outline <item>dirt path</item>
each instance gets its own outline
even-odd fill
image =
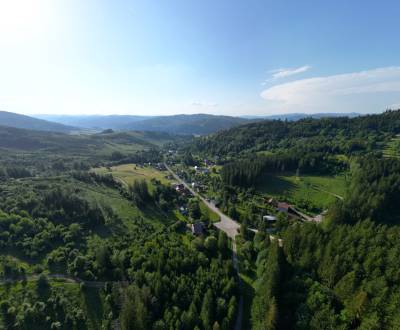
[[[313,186],[312,188],[318,191],[320,191],[328,194],[341,200],[345,199],[342,197],[344,196],[341,196],[339,195],[326,190],[324,190],[320,188]]]
[[[103,288],[106,282],[102,281],[86,281],[79,278],[72,277],[68,275],[62,274],[48,274],[45,276],[49,279],[55,279],[55,280],[59,279],[71,284],[78,284],[83,283],[88,287],[99,288]],[[10,278],[8,278],[0,280],[0,285],[12,284],[21,281],[35,281],[39,279],[40,275],[28,275],[24,277]]]

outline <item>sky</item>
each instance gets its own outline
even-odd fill
[[[356,112],[361,113],[382,112],[389,108],[400,108],[400,50],[398,18],[400,14],[400,2],[396,0],[337,0],[333,1],[305,0],[152,0],[135,1],[113,0],[0,0],[0,110],[29,114],[112,114],[157,115],[204,113],[231,115],[264,115],[290,113]]]

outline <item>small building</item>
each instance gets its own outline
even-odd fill
[[[201,222],[197,222],[191,225],[192,234],[197,236],[202,235],[204,234],[205,228],[204,224]]]
[[[277,205],[277,210],[280,212],[288,213],[289,209],[290,209],[290,205],[287,203],[283,202],[279,202]]]
[[[270,215],[264,215],[263,218],[263,220],[269,222],[273,222],[277,221],[277,217]]]
[[[186,207],[182,206],[179,208],[180,213],[183,215],[187,215],[188,213],[188,209]]]
[[[268,199],[267,202],[268,204],[272,206],[277,207],[278,203],[273,197],[272,197]]]
[[[185,188],[183,184],[173,184],[173,188],[179,193],[180,193],[184,192]]]

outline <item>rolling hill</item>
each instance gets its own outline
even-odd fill
[[[46,131],[57,132],[68,133],[74,130],[75,128],[71,126],[67,126],[62,124],[53,122],[24,115],[4,111],[0,111],[0,126],[6,126],[25,129]]]
[[[244,124],[249,122],[249,120],[244,118],[225,116],[220,116],[204,114],[196,114],[192,115],[180,115],[156,117],[140,121],[129,123],[120,128],[127,130],[156,131],[161,131],[171,133],[186,135],[205,135]]]
[[[147,116],[125,115],[57,115],[35,115],[35,117],[41,119],[50,121],[60,123],[64,125],[70,125],[75,127],[93,129],[113,129],[117,130],[119,129],[128,123],[132,123],[137,121],[141,121],[151,117]]]
[[[350,112],[352,113],[317,113],[313,114],[301,113],[291,113],[278,115],[256,116],[242,116],[242,118],[251,119],[258,119],[279,120],[296,121],[307,118],[320,119],[324,118],[328,118],[345,117],[352,118],[360,116],[361,114],[354,112]]]
[[[251,123],[220,132],[196,140],[195,146],[200,150],[219,156],[236,156],[241,153],[253,153],[269,152],[292,148],[303,150],[308,149],[314,152],[324,152],[337,153],[358,152],[362,150],[381,150],[391,138],[400,133],[400,110],[395,111],[389,111],[379,114],[367,115],[351,118],[347,117],[323,118],[318,119],[310,118],[305,118],[297,121],[265,120]]]
[[[127,151],[131,150],[151,148],[170,142],[181,140],[183,137],[171,135],[167,133],[155,132],[104,132],[96,134],[66,134],[58,132],[42,131],[38,130],[24,129],[0,125],[0,148],[24,151],[36,151],[40,150],[53,152],[86,154],[99,152],[103,150],[113,151],[115,146],[126,146]]]
[[[109,129],[129,131],[149,131],[164,132],[182,135],[205,135],[233,127],[250,122],[250,119],[227,116],[221,116],[205,114],[195,114],[193,115],[184,115],[156,116],[152,117],[148,116],[114,115],[106,116],[96,115],[80,116],[58,115],[36,115],[37,118],[49,120],[67,125],[71,125],[76,127],[90,129]]]

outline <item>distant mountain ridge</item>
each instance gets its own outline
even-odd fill
[[[293,113],[277,115],[255,116],[241,116],[242,118],[251,119],[255,119],[280,120],[297,121],[306,118],[312,118],[316,119],[327,118],[345,117],[352,118],[356,117],[361,116],[361,114],[353,112],[349,113],[317,113],[313,114],[299,113]]]
[[[5,111],[0,111],[0,125],[5,126],[23,129],[46,131],[65,133],[68,133],[76,129],[75,127],[69,126],[62,124],[49,121],[28,116],[14,113]]]
[[[150,118],[149,116],[123,115],[35,115],[36,118],[42,119],[63,124],[81,128],[92,129],[113,129],[117,130],[128,123],[131,123],[137,121],[141,121]]]
[[[159,131],[178,134],[191,135],[205,135],[251,122],[247,119],[238,117],[222,116],[203,114],[195,114],[193,115],[177,115],[156,117],[127,124],[120,128],[127,130]]]
[[[143,131],[151,131],[171,133],[185,135],[204,135],[231,128],[236,126],[254,121],[249,119],[237,117],[202,114],[196,114],[190,115],[180,114],[182,115],[160,116],[142,116],[120,115],[103,116],[99,115],[79,116],[57,115],[38,115],[35,117],[57,122],[66,125],[71,125],[82,128],[91,129],[136,130]]]

